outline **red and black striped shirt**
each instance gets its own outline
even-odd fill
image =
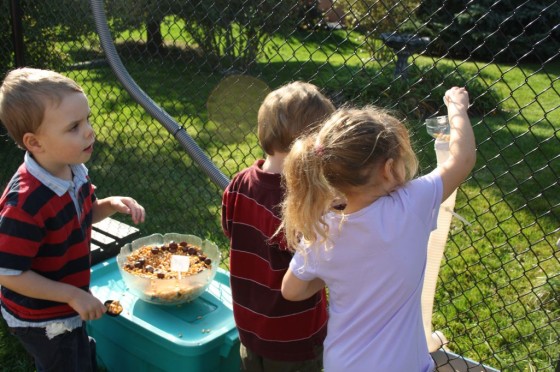
[[[90,281],[90,249],[92,218],[92,206],[95,199],[94,189],[89,179],[79,190],[82,212],[79,219],[74,203],[68,192],[59,196],[28,172],[26,165],[22,164],[7,186],[0,200],[0,268],[24,271],[31,270],[49,279],[70,284],[88,291]],[[78,314],[66,304],[46,300],[31,298],[2,287],[1,296],[2,307],[14,317],[26,322],[41,322],[72,317]]]

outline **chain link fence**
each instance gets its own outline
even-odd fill
[[[223,247],[223,267],[228,263],[227,243],[220,226],[222,185],[214,183],[176,138],[180,131],[189,135],[226,179],[264,155],[256,138],[256,112],[267,92],[291,80],[306,80],[318,85],[336,104],[374,104],[390,108],[407,121],[424,172],[435,166],[433,139],[426,134],[423,119],[446,113],[442,99],[444,91],[455,84],[468,87],[472,104],[470,112],[478,146],[478,165],[459,190],[455,210],[459,217],[453,221],[439,276],[433,322],[449,339],[448,348],[458,354],[502,371],[553,371],[559,358],[560,270],[557,242],[560,237],[559,221],[560,129],[559,91],[560,5],[557,1],[478,0],[474,1],[354,0],[211,1],[195,0],[113,0],[104,2],[108,29],[126,72],[151,101],[176,121],[178,128],[174,133],[157,121],[129,94],[109,64],[97,33],[90,3],[77,0],[3,1],[0,5],[5,22],[0,23],[0,73],[24,65],[58,70],[79,82],[88,94],[97,138],[95,152],[88,166],[99,197],[119,194],[133,196],[147,208],[148,220],[141,227],[142,233],[188,232],[211,239]],[[15,146],[2,127],[0,134],[0,186],[4,187],[24,156]]]

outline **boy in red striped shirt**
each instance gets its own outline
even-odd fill
[[[26,150],[24,161],[12,178],[0,198],[0,275],[2,314],[10,330],[34,358],[37,371],[96,371],[94,342],[87,335],[84,321],[98,319],[106,311],[104,305],[89,292],[90,276],[90,245],[92,224],[118,212],[131,215],[134,223],[144,222],[145,210],[133,198],[116,196],[97,200],[84,163],[90,159],[96,137],[89,121],[90,111],[87,98],[82,89],[71,79],[52,71],[26,68],[9,71],[0,88],[0,120],[18,146]]]
[[[266,154],[266,158],[258,160],[250,167],[237,174],[225,190],[222,203],[222,222],[223,230],[230,240],[230,273],[234,316],[240,337],[241,347],[242,371],[261,372],[293,372],[298,371],[313,372],[322,370],[322,347],[326,332],[327,313],[325,291],[320,292],[305,301],[290,302],[284,299],[280,291],[282,279],[289,266],[293,253],[287,250],[282,234],[274,235],[281,222],[280,207],[285,192],[281,184],[282,163],[293,141],[304,132],[319,124],[334,111],[334,105],[312,84],[301,82],[293,82],[277,89],[267,95],[259,110],[258,119],[258,139]]]

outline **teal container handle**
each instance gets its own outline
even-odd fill
[[[220,349],[220,356],[224,358],[228,357],[231,351],[234,346],[239,344],[239,336],[237,328],[234,328],[224,335],[224,341]]]

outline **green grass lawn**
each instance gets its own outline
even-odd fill
[[[545,371],[560,356],[558,287],[559,263],[555,242],[558,238],[558,220],[560,159],[558,153],[560,113],[558,102],[560,64],[514,66],[442,60],[435,64],[443,71],[456,70],[499,97],[501,111],[472,117],[478,147],[478,162],[471,176],[458,191],[456,211],[470,222],[470,226],[454,219],[441,268],[435,302],[434,329],[442,330],[450,341],[449,348],[457,353],[505,371]],[[188,232],[210,238],[222,247],[227,267],[227,244],[220,227],[221,190],[212,184],[171,135],[130,98],[107,67],[67,73],[83,85],[89,95],[97,141],[94,156],[87,165],[100,197],[116,194],[131,195],[145,206],[149,218],[141,227],[143,235],[159,232]],[[151,98],[180,123],[224,174],[230,177],[262,155],[256,139],[254,126],[248,125],[233,136],[226,122],[209,121],[206,104],[208,98],[223,76],[199,64],[200,60],[187,53],[179,54],[180,61],[142,57],[131,53],[122,58],[131,75]],[[384,78],[380,72],[387,68],[382,63],[369,60],[370,53],[359,48],[360,36],[338,31],[328,40],[320,36],[306,38],[293,36],[287,41],[273,40],[271,56],[257,65],[253,73],[273,88],[295,79],[312,81],[332,95],[341,94],[362,103],[370,97],[390,95],[390,90],[366,90],[371,82],[355,78],[354,71],[365,69],[372,82]],[[3,371],[28,371],[32,365],[12,338],[0,327],[0,365]],[[431,138],[426,134],[421,122],[410,111],[408,116],[413,142],[418,151],[424,172],[436,164]],[[0,185],[4,185],[21,160],[23,154],[9,142],[1,140],[0,153],[3,169],[0,175]],[[419,56],[414,60],[418,68],[431,66],[435,59]],[[484,105],[485,95],[470,95],[474,106]],[[434,94],[429,100],[417,100],[411,107],[427,101],[440,103],[441,95]],[[238,91],[238,102],[245,99],[243,91]],[[410,100],[411,95],[402,95],[402,101]],[[410,90],[419,89],[421,84],[413,85]]]

